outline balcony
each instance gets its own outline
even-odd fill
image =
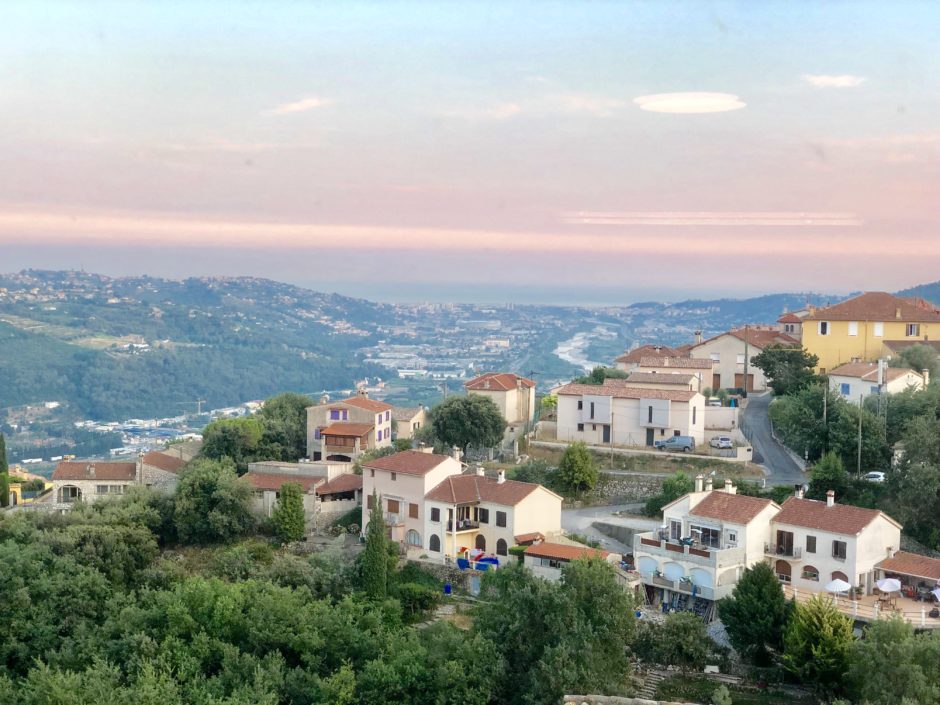
[[[765,555],[783,558],[798,560],[802,559],[802,548],[784,545],[769,543],[765,543],[764,551]]]
[[[386,512],[384,515],[385,522],[387,526],[399,526],[404,524],[403,518],[400,514],[394,513],[390,513]]]
[[[457,527],[455,530],[454,527],[453,522],[448,521],[446,530],[449,532],[454,532],[458,533],[478,530],[481,524],[477,521],[465,520],[457,521]]]
[[[646,553],[660,559],[667,559],[672,561],[689,563],[714,569],[730,567],[744,563],[745,557],[744,547],[730,546],[723,548],[711,547],[697,542],[689,545],[670,539],[661,538],[659,532],[649,532],[644,534],[639,534],[639,542],[635,548],[635,554]]]

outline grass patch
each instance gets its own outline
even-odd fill
[[[661,681],[654,696],[660,700],[684,702],[710,703],[713,693],[721,685],[702,676],[677,675]],[[727,686],[734,705],[814,705],[817,701],[812,696],[797,697],[792,694],[773,690],[762,691],[755,688],[746,688],[738,686]]]
[[[601,472],[610,470],[632,472],[664,474],[672,474],[680,471],[693,476],[699,473],[716,471],[716,476],[733,478],[744,477],[763,477],[763,473],[757,466],[750,463],[732,463],[716,460],[688,457],[678,453],[665,453],[634,455],[613,454],[590,451]],[[530,457],[543,460],[553,467],[557,467],[563,453],[563,449],[532,446],[529,452]]]

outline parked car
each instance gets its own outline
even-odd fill
[[[722,403],[720,399],[716,397],[712,397],[707,400],[706,405],[710,407],[721,407]]]
[[[878,471],[874,471],[868,473],[863,476],[863,479],[870,482],[881,483],[885,482],[885,473]]]
[[[695,439],[690,436],[680,436],[671,437],[664,440],[660,440],[654,441],[654,446],[662,451],[678,451],[689,452],[695,449]]]
[[[717,449],[732,449],[734,446],[732,439],[727,436],[715,436],[710,441],[710,447]]]

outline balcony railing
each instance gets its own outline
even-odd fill
[[[401,515],[396,513],[385,513],[385,523],[390,526],[400,525],[404,523]]]
[[[800,547],[788,546],[779,544],[765,543],[765,554],[771,556],[775,556],[783,558],[801,559],[802,555],[802,548]]]
[[[463,520],[457,522],[456,532],[469,531],[479,529],[480,523],[477,521]],[[447,531],[449,532],[454,531],[453,522],[448,521],[447,524]]]

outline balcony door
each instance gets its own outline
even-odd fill
[[[778,530],[776,543],[777,547],[777,553],[780,555],[793,555],[793,551],[794,537],[792,532]]]

